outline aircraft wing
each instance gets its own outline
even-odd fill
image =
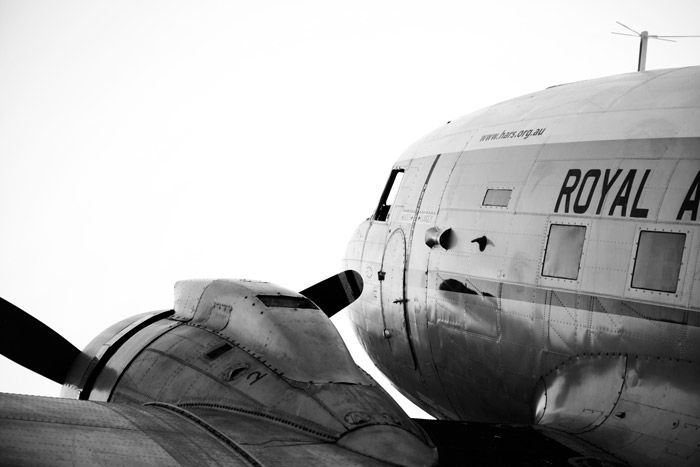
[[[372,379],[356,366],[329,317],[357,298],[362,290],[362,279],[356,272],[346,271],[297,293],[266,282],[231,280],[197,280],[177,283],[173,310],[142,314],[123,321],[102,332],[81,353],[58,334],[7,301],[0,301],[0,353],[63,385],[63,399],[0,393],[0,465],[388,465],[433,465],[438,453],[428,437]],[[43,343],[41,351],[27,345],[32,339]]]
[[[310,427],[307,421],[268,412],[211,404],[176,405],[159,403],[144,405],[111,403],[0,393],[0,437],[3,447],[0,451],[0,465],[26,466],[49,465],[131,465],[263,466],[270,465],[349,465],[378,466],[387,464],[335,444],[338,438],[319,427]]]

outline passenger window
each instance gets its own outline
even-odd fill
[[[575,280],[577,279],[579,270],[586,230],[586,226],[572,225],[551,224],[550,228],[543,266],[542,275],[557,278]]]
[[[383,192],[378,206],[373,220],[384,221],[388,218],[389,212],[396,198],[403,177],[404,169],[394,169],[391,173]]]
[[[686,234],[652,231],[641,231],[640,233],[632,278],[632,287],[642,289],[672,293],[676,292],[681,267]]]
[[[511,197],[512,191],[511,189],[487,189],[486,193],[483,200],[482,205],[486,206],[507,207],[509,203]]]

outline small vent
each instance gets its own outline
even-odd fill
[[[294,308],[301,309],[318,309],[318,307],[312,302],[306,298],[302,297],[298,297],[277,295],[258,295],[257,298],[261,300],[267,307]]]
[[[249,366],[246,362],[237,366],[228,369],[223,373],[222,378],[226,381],[232,381],[242,374],[244,372],[249,369]]]
[[[233,347],[227,343],[224,343],[205,354],[205,357],[210,360],[214,360],[216,359],[228,351]]]

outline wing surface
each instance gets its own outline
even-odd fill
[[[183,407],[169,404],[120,404],[0,393],[0,465],[26,466],[99,465],[105,466],[180,465],[214,466],[315,465],[355,465],[372,466],[389,465],[333,444],[336,439],[320,430],[314,430],[291,419],[263,412],[231,407],[196,404]]]
[[[267,282],[239,280],[195,280],[176,283],[174,310],[137,315],[113,326],[96,337],[57,380],[64,382],[64,394],[77,400],[0,393],[0,465],[387,465],[423,466],[437,463],[437,451],[425,434],[376,383],[355,364],[329,316],[357,298],[362,290],[361,278],[354,271],[346,271],[305,290],[309,297]],[[63,338],[21,310],[7,303],[14,314],[5,333],[49,335],[56,342]],[[14,340],[0,351],[35,371],[53,368],[51,359],[27,358],[25,340]],[[54,348],[49,345],[42,353],[50,354]]]

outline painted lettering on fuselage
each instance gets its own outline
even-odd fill
[[[589,214],[628,217],[635,218],[648,218],[649,209],[641,206],[640,201],[651,170],[624,169],[591,169],[583,173],[581,169],[569,169],[565,176],[554,207],[554,213],[560,213]],[[699,170],[689,187],[677,212],[676,220],[683,220],[684,216],[692,221],[697,221],[700,205],[700,172]],[[603,212],[604,203],[612,193],[616,193],[608,208]],[[641,179],[637,185],[636,179]]]
[[[697,218],[698,210],[700,199],[700,172],[699,170],[685,196],[677,215],[677,220],[682,220],[685,213],[689,211],[691,214],[690,219],[694,222]]]
[[[592,212],[594,207],[596,216],[601,214],[605,201],[609,194],[617,193],[605,215],[613,216],[618,214],[623,217],[644,218],[648,217],[648,209],[639,206],[640,199],[651,170],[647,168],[641,175],[641,180],[637,186],[633,197],[633,189],[638,173],[637,169],[631,169],[626,171],[622,169],[589,169],[584,175],[580,169],[570,169],[565,177],[556,202],[554,212],[585,214]],[[596,194],[599,194],[597,203],[592,202]]]

